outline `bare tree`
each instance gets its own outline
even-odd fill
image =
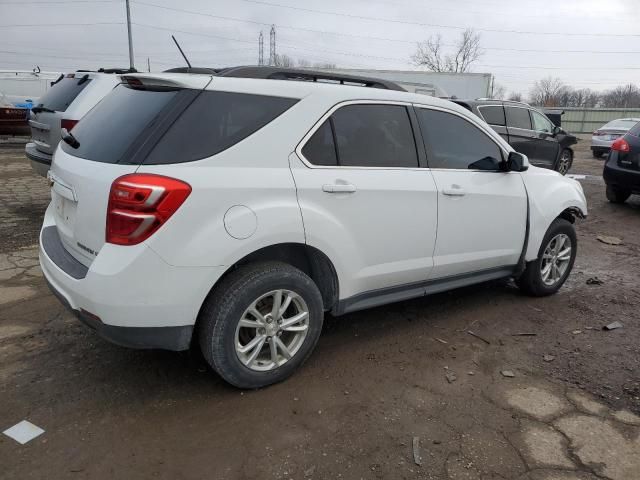
[[[289,56],[285,54],[276,54],[275,59],[275,66],[279,67],[290,68],[294,67],[295,63],[294,59]]]
[[[563,96],[566,95],[568,89],[560,78],[554,77],[547,77],[536,82],[530,93],[530,101],[535,105],[551,107],[559,106],[564,101]]]
[[[412,56],[412,60],[415,65],[422,66],[435,72],[455,72],[460,73],[470,71],[471,65],[481,57],[483,53],[480,44],[480,34],[475,32],[473,29],[469,28],[462,33],[461,37],[454,47],[452,52],[446,53],[444,49],[441,35],[431,36],[425,41],[418,43],[416,52]]]
[[[640,107],[640,90],[635,84],[628,84],[623,86],[619,86],[602,94],[602,104],[604,107],[617,108],[635,108]]]
[[[297,66],[301,68],[309,68],[313,65],[312,64],[309,60],[303,59],[298,59],[297,62]]]
[[[326,70],[335,69],[337,68],[336,64],[327,62],[316,62],[314,63],[313,64],[313,68],[322,70]]]
[[[502,100],[505,98],[506,94],[506,88],[505,86],[498,83],[494,80],[492,84],[492,93],[491,98],[494,99]]]
[[[523,100],[523,96],[521,93],[517,92],[513,92],[509,94],[508,99],[510,101],[518,102],[522,102]]]

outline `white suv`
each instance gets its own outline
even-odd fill
[[[325,311],[336,315],[499,278],[513,277],[526,293],[542,296],[556,292],[569,276],[576,254],[576,236],[572,222],[588,213],[581,185],[553,171],[532,167],[493,130],[469,111],[449,101],[389,89],[295,81],[182,74],[130,75],[60,143],[50,175],[53,196],[41,232],[40,262],[46,278],[56,295],[84,321],[109,340],[129,347],[183,350],[198,344],[210,366],[232,385],[252,389],[285,379],[306,360],[319,339]],[[252,75],[270,77],[265,67]]]
[[[96,72],[79,70],[73,73],[63,74],[57,79],[40,99],[38,104],[31,109],[29,124],[31,128],[32,140],[25,146],[25,154],[30,161],[33,169],[42,176],[46,176],[52,161],[52,156],[61,138],[61,129],[64,128],[70,131],[86,113],[104,98],[121,80],[119,74],[129,72],[129,70],[113,69],[102,69]]]

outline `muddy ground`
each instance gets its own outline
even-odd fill
[[[308,363],[290,380],[263,390],[243,392],[230,387],[205,368],[196,354],[127,350],[102,341],[67,312],[48,291],[37,265],[37,234],[48,197],[47,181],[31,173],[20,146],[0,148],[0,432],[26,418],[46,431],[24,446],[0,434],[0,478],[66,478],[267,479],[380,478],[566,480],[613,479],[640,479],[640,301],[640,196],[621,206],[607,203],[601,178],[602,160],[591,159],[585,141],[581,144],[571,173],[588,175],[581,181],[589,198],[590,218],[578,223],[579,251],[572,276],[557,295],[539,300],[523,296],[513,285],[487,284],[335,318],[327,317],[319,345]],[[599,234],[620,237],[621,245],[607,245],[595,239]],[[619,319],[625,326],[621,330],[603,331],[601,326]],[[599,286],[586,284],[593,276],[605,282]],[[457,377],[451,384],[445,376],[451,372]],[[467,334],[469,329],[487,341]],[[414,438],[419,459],[414,458]]]

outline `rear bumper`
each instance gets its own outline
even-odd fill
[[[25,146],[25,154],[30,161],[33,169],[40,175],[46,177],[48,171],[51,165],[52,159],[52,155],[47,154],[40,151],[36,149],[35,143],[31,142]]]
[[[146,245],[120,246],[105,244],[91,264],[86,268],[65,251],[57,232],[51,236],[51,228],[55,229],[50,206],[45,215],[45,222],[40,235],[40,262],[43,273],[52,291],[76,316],[106,339],[120,345],[136,348],[155,348],[171,350],[185,350],[189,347],[194,326],[201,306],[209,291],[224,271],[222,267],[177,267],[169,265]]]
[[[606,184],[629,190],[636,194],[640,194],[640,171],[625,169],[618,166],[615,161],[610,159],[604,166],[603,175]]]
[[[599,139],[596,137],[592,137],[591,145],[591,149],[604,149],[609,150],[613,142],[613,140],[605,140]]]

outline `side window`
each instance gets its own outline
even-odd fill
[[[508,127],[515,128],[531,130],[532,128],[531,119],[529,115],[529,110],[525,108],[522,108],[505,106],[507,125]]]
[[[456,115],[442,111],[420,108],[416,110],[425,145],[427,149],[429,168],[466,169],[477,169],[490,170],[497,169],[499,164],[503,159],[501,151],[497,144],[485,133],[470,122]]]
[[[537,112],[532,110],[531,113],[533,121],[533,129],[537,131],[550,133],[553,131],[553,127],[550,121],[544,116]]]
[[[391,105],[360,104],[344,106],[331,115],[337,144],[338,162],[339,166],[389,167],[418,167],[418,160],[415,142],[408,112],[405,106]]]
[[[505,114],[503,106],[481,106],[477,108],[480,112],[483,119],[490,125],[505,126]]]
[[[309,162],[315,165],[328,166],[337,166],[337,159],[331,124],[328,118],[307,142],[302,149],[302,153]]]

